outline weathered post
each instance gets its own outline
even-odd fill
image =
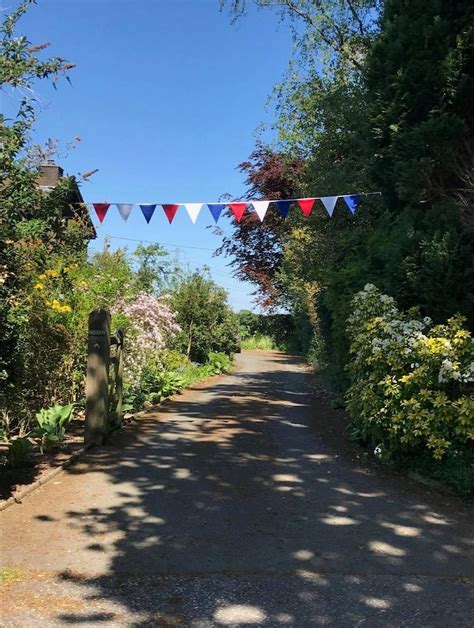
[[[88,354],[87,362],[85,440],[85,445],[102,445],[106,440],[109,432],[108,419],[109,397],[109,387],[108,383],[110,359],[110,315],[108,311],[99,308],[90,313],[89,318]]]
[[[110,419],[114,424],[110,426],[114,428],[120,428],[122,421],[123,391],[123,353],[124,333],[122,329],[118,329],[115,335],[112,339],[112,344],[116,344],[116,352],[114,360],[114,377],[113,400],[114,407],[113,408]]]

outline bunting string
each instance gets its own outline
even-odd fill
[[[320,200],[330,217],[332,217],[339,198],[343,200],[349,211],[353,214],[357,211],[361,197],[383,194],[379,192],[370,192],[368,193],[347,194],[332,196],[326,196],[292,199],[279,199],[200,203],[91,203],[101,224],[103,222],[111,205],[115,205],[123,220],[127,221],[135,205],[139,207],[147,223],[151,221],[157,207],[161,206],[170,224],[172,223],[180,207],[184,207],[191,221],[195,223],[203,207],[207,206],[216,224],[225,208],[229,207],[236,221],[240,222],[244,214],[251,206],[262,223],[271,204],[275,204],[282,218],[287,217],[292,205],[296,205],[305,217],[309,218],[317,201]]]

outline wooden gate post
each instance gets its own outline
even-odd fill
[[[97,309],[89,314],[89,325],[86,391],[85,445],[101,445],[106,441],[109,430],[108,420],[109,394],[110,336],[110,327],[111,321],[109,312],[103,309]]]

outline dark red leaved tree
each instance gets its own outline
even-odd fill
[[[223,238],[223,243],[215,254],[224,254],[232,258],[230,265],[234,267],[234,275],[240,279],[251,283],[256,286],[255,296],[260,305],[270,309],[278,304],[279,288],[277,275],[281,260],[281,236],[287,227],[274,206],[270,205],[269,209],[262,224],[255,211],[247,211],[239,222],[228,212],[232,219],[233,231],[232,236]],[[247,175],[245,182],[248,188],[245,198],[255,200],[295,198],[299,180],[304,170],[304,161],[273,151],[270,147],[259,144],[248,160],[239,165],[238,169]]]

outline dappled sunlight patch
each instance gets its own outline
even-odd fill
[[[294,617],[291,615],[287,613],[278,613],[275,617],[275,621],[279,623],[280,624],[284,624],[293,625],[294,623]]]
[[[404,550],[383,541],[373,540],[368,543],[369,549],[374,553],[381,556],[386,556],[401,557],[406,556],[407,552]]]
[[[363,603],[372,608],[379,609],[389,609],[392,605],[390,602],[382,598],[372,597],[362,597],[361,600]]]
[[[427,522],[428,523],[436,525],[447,526],[451,525],[451,523],[447,520],[439,515],[435,513],[428,513],[424,515],[422,515],[423,520]]]
[[[297,476],[293,474],[276,474],[272,476],[272,477],[275,482],[296,483],[302,483],[303,481]]]
[[[422,531],[420,528],[389,523],[390,522],[382,522],[381,526],[392,530],[397,536],[408,537],[415,537],[420,536]]]
[[[328,525],[334,526],[338,526],[359,525],[360,522],[350,517],[331,515],[329,515],[321,518],[320,519],[322,522]]]
[[[457,554],[461,554],[462,553],[461,549],[455,546],[451,545],[442,545],[442,548],[449,553]]]
[[[386,494],[383,492],[372,492],[374,493],[352,491],[344,487],[336,487],[332,490],[334,490],[345,495],[352,495],[365,498],[371,498],[384,497]]]
[[[332,456],[330,456],[326,454],[305,454],[303,457],[312,461],[318,462],[327,461],[331,461],[333,460]]]
[[[263,610],[255,606],[240,604],[230,604],[217,609],[214,614],[215,621],[222,625],[258,624],[264,623],[267,617]]]
[[[412,583],[403,583],[403,587],[407,592],[418,593],[422,591],[422,587],[416,584]]]
[[[292,554],[294,558],[304,561],[311,560],[315,556],[314,552],[304,549],[302,549],[297,551]]]
[[[290,421],[282,420],[281,419],[281,423],[290,427],[295,427],[299,428],[308,429],[308,426],[306,425]]]
[[[329,582],[326,577],[318,573],[309,570],[299,569],[294,573],[299,577],[305,580],[318,585],[325,586],[329,584]]]
[[[330,508],[338,512],[347,512],[348,510],[349,509],[345,506],[338,505],[334,506],[330,506]]]
[[[176,479],[193,479],[192,475],[189,469],[185,468],[178,468],[174,470],[173,477]]]
[[[142,540],[138,540],[133,543],[133,547],[136,549],[143,550],[150,549],[151,547],[155,547],[161,544],[161,540],[159,536],[155,535],[151,535],[153,536],[149,536]]]

